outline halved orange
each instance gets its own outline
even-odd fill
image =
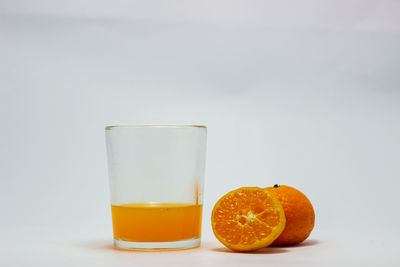
[[[236,251],[250,251],[265,247],[271,244],[281,233],[284,229],[285,225],[285,215],[282,207],[279,201],[271,193],[264,189],[256,187],[242,187],[228,193],[218,200],[213,209],[211,218],[213,231],[217,239],[227,247]]]

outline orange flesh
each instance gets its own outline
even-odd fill
[[[199,238],[201,233],[201,225],[202,205],[174,203],[133,203],[135,204],[116,205],[112,205],[112,214],[114,235],[115,239],[136,242],[164,242],[184,240],[194,238]]]
[[[271,236],[273,231],[275,236],[282,231],[284,226],[284,216],[283,211],[279,203],[275,200],[267,193],[261,189],[247,188],[249,189],[240,189],[224,196],[215,206],[212,217],[213,225],[213,229],[217,237],[222,242],[229,247],[239,250],[241,249],[245,250],[247,246],[256,245],[257,241],[265,242],[268,246],[273,240],[268,240],[269,237],[276,238]],[[242,249],[241,245],[245,246]]]

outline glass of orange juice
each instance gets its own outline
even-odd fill
[[[106,139],[111,199],[111,206],[115,248],[130,250],[174,250],[191,248],[200,246],[205,161],[206,145],[206,127],[195,125],[142,125],[138,126],[106,126]]]

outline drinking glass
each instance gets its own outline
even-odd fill
[[[194,125],[143,125],[139,126],[109,126],[105,127],[110,187],[112,216],[115,248],[130,250],[172,250],[192,248],[200,246],[205,163],[206,145],[206,127]]]

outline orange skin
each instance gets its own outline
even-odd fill
[[[284,230],[281,234],[272,244],[276,246],[295,245],[305,240],[309,236],[313,229],[315,220],[315,215],[313,207],[308,198],[300,191],[292,187],[284,185],[280,186],[276,185],[273,187],[264,188],[272,193],[280,202],[283,208],[286,219],[286,225]]]

